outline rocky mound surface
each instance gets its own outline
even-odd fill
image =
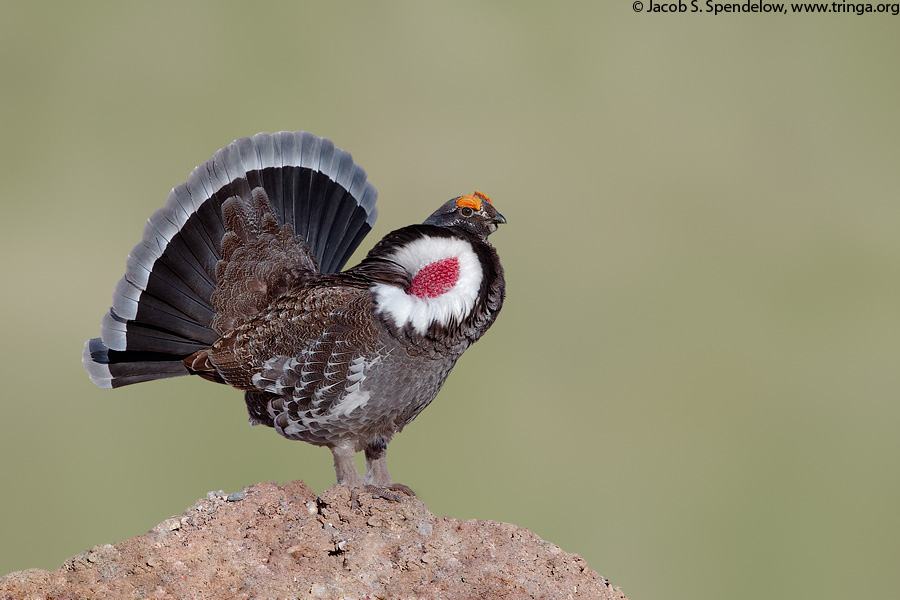
[[[146,534],[120,543],[97,546],[68,560],[55,572],[33,569],[16,572],[0,578],[0,599],[131,598],[424,598],[547,598],[627,600],[610,582],[588,568],[581,557],[567,553],[528,530],[505,523],[435,517],[420,499],[404,497],[396,503],[364,492],[352,495],[348,488],[336,485],[317,497],[301,480],[284,484],[260,483],[235,494],[210,493],[180,516],[167,519]]]

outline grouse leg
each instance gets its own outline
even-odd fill
[[[366,469],[363,479],[366,484],[373,485],[384,488],[389,487],[393,483],[386,466],[386,454],[387,442],[381,437],[377,437],[365,447]]]
[[[355,449],[353,445],[346,443],[340,443],[337,445],[330,447],[334,457],[334,463],[338,483],[345,485],[353,489],[365,487],[366,483],[356,469],[354,462]]]
[[[415,496],[415,493],[408,487],[404,485],[393,483],[386,466],[386,455],[387,443],[381,436],[372,441],[365,447],[366,466],[366,471],[363,477],[365,483],[370,484],[366,487],[375,487],[384,490],[388,490],[400,492],[406,495]]]

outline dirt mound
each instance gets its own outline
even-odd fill
[[[210,493],[180,516],[168,519],[144,535],[117,544],[97,546],[66,561],[55,573],[36,569],[14,572],[0,579],[0,598],[30,599],[35,598],[431,598],[588,598],[626,600],[607,580],[588,568],[581,557],[565,552],[526,529],[503,523],[435,517],[420,499],[405,497],[396,503],[361,492],[355,502],[348,488],[337,485],[317,496],[300,480],[281,485],[260,483],[235,494]]]

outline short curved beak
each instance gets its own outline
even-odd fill
[[[507,221],[503,215],[498,212],[492,221],[495,224],[505,224],[508,222]]]

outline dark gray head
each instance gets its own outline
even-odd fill
[[[483,239],[498,229],[499,224],[506,223],[506,219],[495,209],[490,199],[484,194],[477,191],[472,194],[458,197],[450,200],[425,220],[423,224],[445,227],[457,227],[465,230]]]

